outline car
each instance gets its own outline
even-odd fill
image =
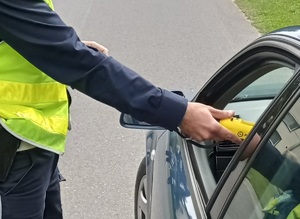
[[[179,95],[183,95],[191,101],[207,104],[219,109],[231,109],[235,111],[237,120],[244,124],[252,124],[250,133],[243,133],[246,137],[242,144],[238,145],[228,141],[217,142],[211,141],[196,142],[185,137],[178,131],[171,131],[134,119],[131,115],[121,114],[120,121],[121,125],[127,128],[143,129],[148,130],[146,136],[146,153],[138,169],[135,188],[135,219],[201,219],[208,218],[212,219],[221,218],[229,219],[292,218],[300,218],[299,210],[300,198],[300,53],[300,26],[293,26],[280,29],[261,36],[244,48],[223,65],[197,93],[185,95],[185,91],[174,91]],[[243,130],[238,124],[235,128]]]

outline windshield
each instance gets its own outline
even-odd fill
[[[282,68],[278,68],[259,78],[241,91],[240,93],[233,98],[231,102],[234,102],[254,100],[273,99],[279,92],[286,83],[291,77],[294,72],[294,69],[291,69],[287,67],[280,67]]]

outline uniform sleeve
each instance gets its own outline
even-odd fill
[[[254,161],[252,167],[259,172],[274,185],[278,187],[283,191],[288,190],[292,190],[297,200],[300,200],[300,164],[282,155],[275,146],[274,146],[268,141],[262,148],[259,152]]]
[[[50,9],[47,4],[40,0],[28,0],[24,1],[16,0],[0,0],[0,38],[21,54],[25,58],[35,66],[54,79],[64,84],[68,85],[101,102],[111,106],[122,112],[130,114],[138,120],[145,121],[152,124],[160,125],[168,129],[173,130],[180,124],[186,110],[187,104],[187,100],[169,91],[157,87],[111,57],[107,57],[101,53],[87,47],[82,43],[73,28],[66,25],[55,12]]]

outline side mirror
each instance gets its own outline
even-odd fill
[[[120,123],[123,127],[128,128],[135,129],[154,130],[164,130],[166,129],[162,127],[149,124],[148,123],[139,121],[132,117],[131,115],[122,113],[120,117]],[[182,138],[188,142],[190,142],[194,145],[198,147],[207,149],[208,148],[213,148],[217,145],[212,141],[208,141],[198,142],[191,139],[185,136],[184,136],[178,129],[174,131]]]
[[[123,113],[121,113],[120,119],[120,123],[123,127],[128,128],[137,129],[156,130],[165,130],[165,128],[158,126],[149,124],[149,123],[139,121],[131,116],[131,115]],[[191,98],[195,96],[195,92],[193,91],[186,91],[184,92],[176,90],[171,91],[176,94],[186,98],[189,100],[191,100]]]
[[[138,129],[155,130],[164,130],[165,128],[158,126],[152,125],[148,123],[144,122],[142,122],[134,118],[130,115],[129,114],[121,113],[120,119],[120,123],[123,127],[127,128]]]

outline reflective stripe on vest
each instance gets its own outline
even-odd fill
[[[60,154],[64,152],[68,125],[68,99],[65,85],[58,83],[35,67],[7,44],[5,42],[0,45],[0,110],[1,124],[14,135],[27,142],[41,148],[55,152]],[[49,5],[53,10],[52,2],[48,0],[45,0]]]

